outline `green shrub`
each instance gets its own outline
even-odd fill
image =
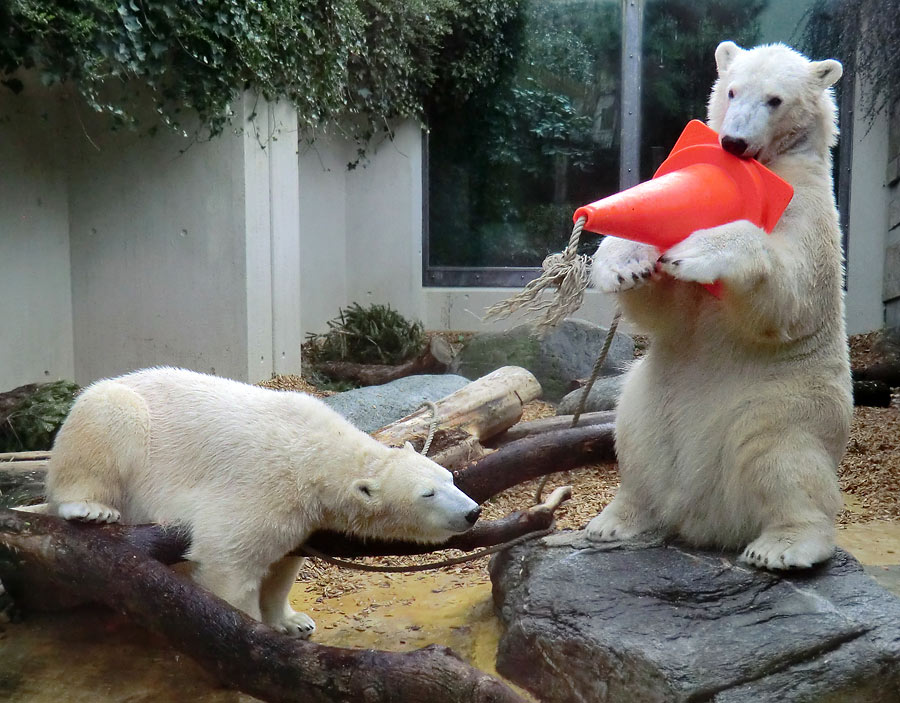
[[[306,349],[312,363],[327,361],[346,361],[375,364],[398,364],[417,356],[423,349],[425,342],[424,331],[421,322],[411,322],[389,306],[375,305],[365,308],[355,302],[346,309],[340,309],[338,317],[328,322],[329,332],[320,335],[308,334]]]
[[[75,382],[63,381],[42,384],[31,394],[27,396],[11,410],[0,427],[0,452],[21,451],[49,450],[60,426],[67,415],[80,388]]]

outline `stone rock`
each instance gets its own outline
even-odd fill
[[[600,544],[588,542],[583,533],[568,531],[497,554],[490,566],[495,606],[506,628],[498,650],[497,670],[547,703],[662,701],[715,701],[719,703],[752,703],[806,701],[877,702],[900,701],[900,600],[873,581],[854,558],[840,549],[830,561],[818,568],[779,575],[736,564],[734,555],[659,544]]]
[[[342,415],[361,430],[371,432],[412,413],[426,401],[436,402],[468,384],[469,380],[460,375],[417,375],[405,377],[384,385],[361,388],[348,391],[325,398],[324,402]]]
[[[475,335],[451,363],[450,371],[474,379],[481,377],[502,366],[511,365],[524,367],[536,376],[543,389],[543,398],[552,402],[560,400],[569,390],[572,381],[589,376],[607,335],[608,329],[580,319],[566,319],[543,338],[536,336],[532,325],[521,325],[505,332],[486,332]],[[634,342],[628,335],[616,333],[603,367],[605,374],[620,374],[625,364],[634,358]]]
[[[601,377],[597,379],[589,392],[584,412],[607,411],[615,409],[625,378],[623,374]],[[557,409],[557,415],[574,414],[583,394],[583,387],[564,396]]]

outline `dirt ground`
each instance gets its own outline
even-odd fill
[[[862,553],[873,552],[868,556],[870,563],[900,563],[900,393],[895,393],[890,408],[855,407],[848,450],[839,470],[841,488],[845,496],[845,506],[838,519],[841,540]],[[618,485],[616,464],[600,464],[550,476],[544,494],[558,486],[569,485],[573,486],[573,497],[557,511],[557,528],[562,529],[580,529],[609,502]],[[314,597],[314,602],[323,603],[365,588],[372,580],[372,574],[350,571],[326,564],[310,563],[301,581],[304,592]],[[537,481],[530,481],[519,485],[491,499],[485,506],[484,518],[494,519],[532,504]],[[884,355],[876,343],[877,333],[856,336],[851,339],[851,357],[853,366],[865,366],[880,360]],[[489,557],[447,570],[458,577],[455,581],[456,587],[490,583],[486,568]],[[522,421],[555,415],[555,405],[541,401],[534,401],[526,406]],[[316,392],[314,388],[298,377],[282,377],[264,384],[279,387]],[[411,564],[437,560],[438,555],[361,561],[383,564]],[[885,540],[895,540],[898,557],[893,561],[894,546],[890,545],[884,547],[890,554],[882,554],[880,544]],[[645,340],[638,338],[638,350],[643,348]]]

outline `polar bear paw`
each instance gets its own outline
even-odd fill
[[[795,534],[785,533],[766,533],[749,544],[740,557],[740,561],[758,568],[773,570],[808,568],[829,558],[834,553],[834,545],[831,539],[823,534],[807,534],[799,537]]]
[[[587,537],[594,541],[628,541],[647,531],[647,527],[634,520],[625,519],[617,510],[610,510],[610,505],[588,523],[586,529]]]
[[[303,639],[308,639],[317,628],[313,619],[305,613],[301,612],[293,611],[285,614],[278,622],[272,624],[271,627],[277,631],[288,636]]]
[[[656,262],[659,256],[658,250],[654,247],[608,236],[601,244],[594,257],[592,267],[592,279],[595,287],[603,292],[616,293],[642,286],[650,280],[656,268]]]
[[[64,519],[95,523],[114,523],[119,522],[121,516],[119,511],[113,508],[100,503],[87,501],[78,501],[60,503],[58,509],[58,515]]]
[[[681,280],[707,284],[713,283],[728,271],[729,253],[715,249],[700,237],[692,236],[668,250],[658,261],[661,269],[673,277]]]

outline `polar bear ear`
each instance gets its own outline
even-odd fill
[[[403,449],[406,450],[415,452],[416,451],[412,444],[408,441],[406,441],[403,446]]]
[[[719,76],[726,72],[736,56],[744,50],[732,41],[722,41],[715,50],[715,57]]]
[[[362,502],[369,504],[376,502],[377,498],[378,488],[377,482],[371,479],[357,479],[351,484],[352,495]]]
[[[835,84],[841,78],[843,71],[842,65],[838,60],[831,59],[820,61],[810,63],[811,76],[814,82],[823,90]]]

